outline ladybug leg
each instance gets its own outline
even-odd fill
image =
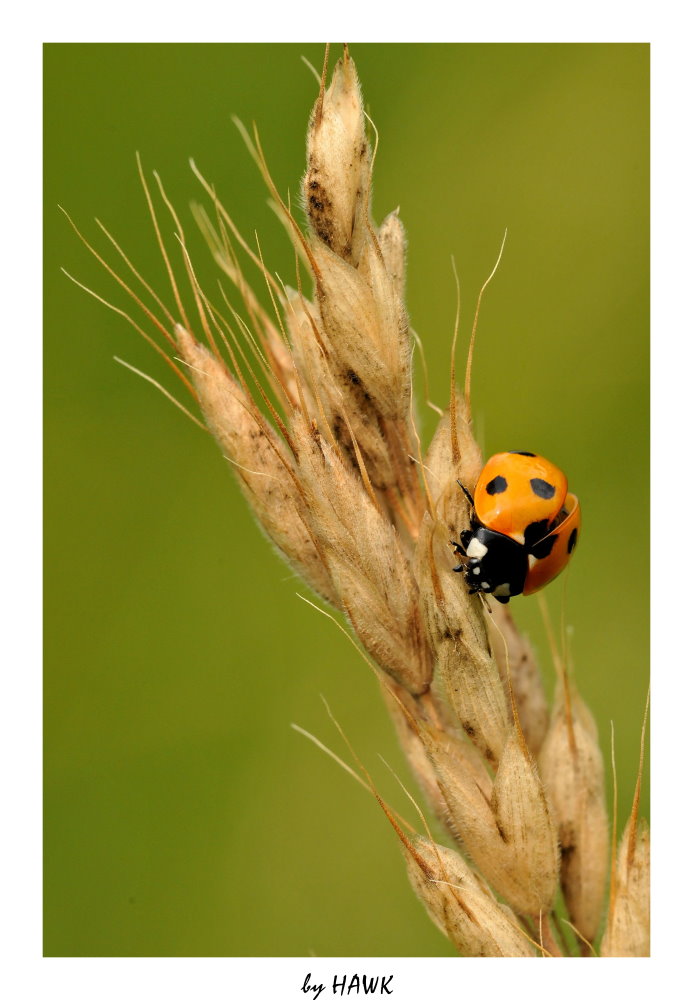
[[[473,498],[470,493],[460,480],[458,478],[457,482],[460,487],[463,491],[472,509],[472,511],[474,507],[474,503]]]
[[[453,540],[450,542],[456,554],[462,557],[465,557],[467,553],[467,548],[473,534],[470,530],[466,530],[460,533],[460,540],[461,544]],[[452,569],[456,572],[462,572],[466,565],[462,563],[458,566]]]
[[[464,557],[466,554],[466,549],[464,548],[458,543],[454,541],[450,542],[454,550],[455,554]],[[454,572],[462,572],[465,567],[465,563],[460,563],[460,565],[452,568]]]

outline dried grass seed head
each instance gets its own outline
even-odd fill
[[[590,939],[596,934],[604,866],[603,778],[596,737],[578,703],[572,721],[556,712],[546,739],[547,710],[536,668],[506,609],[494,608],[497,627],[487,635],[488,619],[478,598],[470,599],[454,574],[449,544],[468,523],[469,508],[457,480],[472,490],[483,461],[471,429],[468,386],[464,398],[453,387],[450,411],[442,416],[424,463],[432,508],[421,524],[422,494],[412,463],[410,330],[404,303],[406,236],[396,211],[376,231],[368,213],[372,164],[359,85],[353,64],[346,50],[325,90],[324,81],[310,121],[304,192],[310,232],[306,240],[273,186],[256,137],[256,155],[300,257],[313,268],[315,302],[277,283],[227,220],[232,233],[262,270],[275,307],[276,325],[247,284],[230,245],[223,211],[214,199],[221,232],[210,237],[216,258],[239,290],[260,350],[252,350],[279,392],[287,418],[272,411],[280,434],[257,406],[239,371],[235,378],[223,362],[181,327],[175,331],[208,424],[218,439],[262,528],[309,585],[347,615],[365,648],[398,689],[402,708],[393,712],[406,753],[439,818],[453,831],[491,885],[520,913],[535,916],[550,910],[558,882],[557,833],[531,753],[543,746],[542,767],[554,803],[563,849],[562,883],[570,914],[579,932]],[[433,917],[464,954],[535,954],[516,919],[458,855],[423,839],[407,851],[412,880]],[[649,839],[646,830],[630,824],[619,851],[603,954],[645,954],[649,944]],[[428,692],[435,660],[456,718],[475,745],[460,736],[439,705],[428,715],[435,696]],[[200,292],[184,247],[188,272],[203,326],[208,327]],[[510,685],[505,667],[505,642],[507,646]]]

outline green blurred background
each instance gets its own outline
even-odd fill
[[[337,766],[289,727],[295,721],[344,752],[319,697],[323,693],[387,798],[412,815],[378,753],[412,784],[372,677],[338,629],[294,596],[299,586],[256,529],[216,446],[148,385],[112,361],[117,354],[178,391],[166,367],[126,322],[75,287],[58,271],[61,266],[124,309],[129,300],[83,248],[56,207],[60,203],[113,263],[117,258],[92,221],[98,215],[161,293],[167,286],[136,173],[134,151],[160,173],[188,232],[203,286],[218,279],[190,219],[188,204],[203,196],[187,165],[193,155],[250,241],[257,228],[268,265],[292,283],[293,255],[229,114],[257,123],[275,182],[297,202],[307,119],[318,86],[300,58],[322,65],[320,45],[148,45],[48,45],[45,50],[45,512],[45,952],[49,955],[452,955],[409,888],[394,834],[374,802]],[[380,136],[373,193],[376,220],[399,205],[409,240],[408,304],[413,325],[425,342],[432,399],[445,406],[456,296],[450,258],[454,254],[462,285],[461,366],[478,290],[494,263],[505,226],[509,231],[504,259],[481,310],[472,399],[485,452],[522,448],[545,454],[564,468],[584,507],[584,533],[570,572],[565,603],[578,684],[597,717],[606,753],[611,719],[615,726],[621,824],[633,792],[648,673],[648,153],[649,51],[646,45],[352,45],[351,50]],[[553,671],[535,597],[511,605],[539,651],[548,690],[553,690]],[[557,581],[546,592],[555,622],[560,619],[565,586]],[[426,441],[436,417],[421,404]]]

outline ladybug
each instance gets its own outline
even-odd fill
[[[556,577],[565,568],[574,550],[580,529],[580,506],[576,496],[567,492],[567,478],[561,470],[546,459],[531,452],[504,452],[492,456],[481,471],[473,495],[458,481],[470,504],[470,529],[460,533],[460,543],[452,542],[454,549],[465,560],[453,571],[462,572],[472,594],[480,592],[494,596],[500,603],[507,603],[513,595],[534,593]]]

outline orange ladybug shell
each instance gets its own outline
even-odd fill
[[[557,466],[540,456],[531,453],[515,452],[505,452],[492,456],[482,470],[474,492],[474,507],[479,521],[488,528],[510,537],[521,544],[525,543],[525,530],[531,523],[544,520],[550,524],[561,512],[567,493],[567,480],[565,475]]]
[[[538,549],[547,548],[547,542],[551,545],[549,553],[542,558],[537,558],[530,553],[528,557],[529,566],[523,590],[523,595],[529,595],[539,590],[552,580],[564,569],[570,558],[577,542],[581,524],[581,513],[579,503],[575,495],[570,493],[566,496],[563,510],[567,516],[542,540]],[[553,538],[553,544],[548,541]]]

